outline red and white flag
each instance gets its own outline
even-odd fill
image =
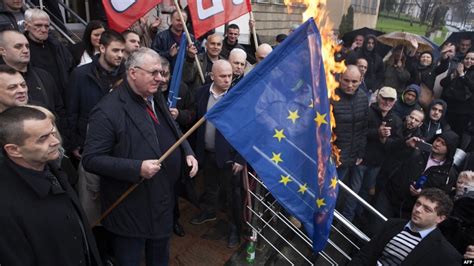
[[[108,23],[110,28],[118,32],[122,32],[129,28],[129,27],[147,13],[154,7],[159,4],[162,0],[102,0],[103,5],[108,19]]]
[[[188,2],[189,9],[193,24],[195,37],[198,38],[207,32],[239,17],[251,11],[251,7],[250,0],[194,0]]]

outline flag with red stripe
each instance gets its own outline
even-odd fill
[[[109,27],[114,30],[118,32],[122,32],[130,27],[134,23],[147,13],[154,7],[159,4],[162,0],[102,0],[103,6],[105,10],[108,20]]]
[[[188,1],[188,4],[194,30],[195,37],[198,38],[207,32],[239,17],[251,11],[251,7],[250,0],[196,0],[194,1]]]

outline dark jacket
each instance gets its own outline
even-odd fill
[[[443,88],[442,97],[446,102],[449,108],[449,113],[458,114],[474,114],[474,95],[473,97],[474,89],[474,68],[472,65],[467,71],[463,77],[458,76],[453,78],[451,76],[456,69],[454,69],[448,73],[448,74],[440,83]]]
[[[334,116],[336,121],[336,125],[334,132],[337,138],[335,143],[340,150],[341,148],[341,163],[346,166],[350,166],[354,165],[357,158],[363,158],[366,148],[368,124],[368,99],[364,92],[358,89],[354,95],[345,94],[340,88],[336,89],[336,94],[340,97],[339,101],[330,100],[333,107]]]
[[[414,84],[410,84],[400,95],[399,98],[393,107],[392,111],[402,120],[404,120],[406,116],[410,114],[414,109],[420,110],[422,109],[418,101],[420,94],[421,89],[418,85]],[[405,103],[404,97],[405,93],[409,91],[413,91],[416,95],[416,98],[415,102],[410,104],[406,102]]]
[[[87,125],[90,112],[95,105],[107,94],[123,82],[123,77],[125,70],[123,64],[113,73],[109,73],[101,67],[98,61],[99,56],[95,56],[92,63],[87,64],[74,69],[71,75],[68,90],[66,91],[67,107],[68,134],[70,141],[67,146],[68,149],[74,149],[78,147],[82,147],[85,141]]]
[[[436,228],[418,243],[414,249],[410,252],[401,265],[404,266],[412,266],[417,265],[421,266],[440,265],[461,265],[462,257],[450,243],[444,238],[439,229]],[[396,235],[401,232],[408,221],[400,219],[390,219],[385,223],[381,233],[372,238],[370,242],[366,244],[352,260],[348,265],[353,266],[359,265],[363,266],[370,265],[377,265],[377,261],[381,256],[384,249],[388,242]]]
[[[454,155],[458,142],[458,137],[453,131],[447,131],[440,135],[445,141],[448,148],[448,152],[444,164],[437,166],[432,166],[425,170],[430,154],[430,152],[423,152],[419,150],[415,150],[410,158],[408,158],[390,178],[385,187],[385,191],[392,205],[409,213],[414,205],[416,198],[410,194],[409,187],[421,177],[419,176],[426,176],[427,178],[423,188],[438,188],[448,193],[450,192],[456,180],[450,174]]]
[[[83,155],[83,163],[85,170],[101,176],[101,202],[103,211],[108,208],[131,186],[141,181],[140,173],[142,162],[146,160],[160,158],[165,151],[160,148],[160,144],[163,137],[156,134],[156,126],[146,109],[146,105],[142,98],[134,93],[126,80],[119,87],[101,100],[91,112],[88,132]],[[174,195],[174,185],[180,176],[173,174],[168,174],[172,171],[170,164],[185,165],[177,161],[168,163],[166,159],[162,164],[162,168],[153,178],[145,180],[122,202],[106,217],[103,223],[106,229],[113,233],[121,236],[154,239],[169,237],[172,231],[173,221]],[[165,120],[159,122],[170,129],[176,141],[182,135],[169,113],[167,106],[164,106],[164,99],[155,99],[156,110],[162,114]],[[178,150],[183,155],[194,155],[188,143],[184,141]]]
[[[184,82],[181,82],[179,92],[179,98],[176,104],[176,108],[178,109],[179,113],[175,121],[176,121],[183,132],[191,127],[193,122],[195,122],[196,114],[196,103],[194,94]],[[163,93],[163,99],[168,100],[169,89]],[[165,104],[169,107],[168,103]]]
[[[43,49],[49,49],[49,53],[54,59],[59,76],[54,78],[56,82],[56,86],[64,100],[65,92],[68,86],[69,75],[75,66],[72,56],[67,48],[55,38],[49,35],[48,39],[43,43]],[[35,57],[35,52],[34,47],[36,46],[31,45],[32,41],[29,37],[27,32],[24,33],[30,43],[31,58],[30,62],[32,66],[42,68],[46,70],[49,66],[45,66],[45,62],[35,61],[42,58]],[[54,75],[54,72],[49,74]]]
[[[215,149],[217,164],[218,167],[223,168],[227,163],[232,162],[236,162],[244,166],[245,161],[241,155],[231,146],[217,128],[216,130],[215,135]],[[197,108],[197,112],[196,117],[199,118],[203,117],[207,111],[207,105],[209,100],[210,94],[210,86],[213,84],[208,84],[198,89],[196,99]],[[202,164],[205,158],[205,137],[206,125],[205,123],[197,129],[196,136],[196,153],[199,163]]]
[[[232,49],[237,48],[239,48],[245,51],[246,51],[244,47],[238,43],[238,40],[234,45],[230,45],[227,40],[227,36],[225,39],[224,37],[222,48],[220,55],[222,58],[227,59],[228,59],[229,56]]]
[[[403,127],[401,119],[390,110],[383,118],[377,103],[373,103],[369,108],[368,121],[368,125],[367,142],[366,146],[364,159],[363,164],[367,165],[376,166],[381,166],[385,159],[387,155],[387,147],[391,145],[393,141],[397,141],[402,138],[402,127]],[[387,138],[386,143],[381,143],[379,135],[378,130],[382,123],[382,122],[386,122],[386,126],[391,126],[391,136]]]
[[[80,64],[82,55],[86,49],[86,47],[83,41],[80,41],[79,43],[73,44],[68,45],[67,48],[72,56],[73,58],[73,62],[74,66],[76,66]]]
[[[172,57],[169,52],[169,50],[173,44],[175,44],[179,47],[180,44],[173,38],[173,34],[171,31],[171,27],[168,29],[158,33],[155,37],[150,48],[154,50],[162,56],[166,58],[170,63],[170,71],[172,72],[174,68],[175,62],[177,57],[177,53],[176,55]],[[194,43],[194,36],[191,35],[191,38]],[[184,49],[188,49],[185,46]],[[195,46],[198,47],[198,45]]]
[[[6,10],[2,1],[0,4],[0,30],[7,30],[5,29],[12,30],[23,31],[24,29],[23,22],[22,20],[22,25],[19,25],[14,14],[11,12]],[[22,9],[23,14],[25,10],[24,8],[23,8]]]
[[[407,57],[407,67],[409,71],[411,76],[409,84],[416,84],[420,86],[423,84],[430,90],[432,91],[434,87],[435,83],[436,77],[447,70],[449,66],[449,59],[441,60],[439,65],[436,65],[436,62],[434,62],[428,66],[424,66],[420,64],[418,60],[414,57]]]
[[[196,65],[195,60],[190,58],[186,56],[186,59],[183,66],[183,76],[182,80],[186,83],[191,90],[195,92],[199,88],[204,85],[212,83],[210,76],[211,71],[213,63],[206,53],[204,53],[197,55],[201,66],[205,80],[204,84],[202,81]],[[221,59],[221,57],[218,58]]]
[[[91,255],[92,265],[102,265],[92,233],[88,226],[88,222],[76,194],[68,182],[65,174],[51,165],[50,169],[66,192],[61,194],[50,194],[51,184],[49,180],[36,176],[29,176],[22,171],[18,171],[18,166],[5,157],[0,160],[0,170],[2,177],[0,181],[0,226],[2,230],[0,237],[0,264],[12,266],[43,265],[54,266],[77,265],[85,265],[83,237],[77,216],[77,211],[82,222]]]
[[[386,63],[385,68],[383,86],[387,86],[396,89],[397,93],[397,95],[400,95],[406,87],[407,86],[410,79],[410,74],[406,67],[399,68],[395,68],[394,66],[387,64]]]
[[[443,132],[451,129],[445,118],[446,113],[447,109],[447,105],[446,102],[440,99],[434,99],[430,104],[425,115],[425,119],[421,127],[421,136],[424,140],[429,142],[433,142],[435,135],[439,135]],[[430,120],[429,113],[433,105],[440,104],[443,106],[443,112],[442,117],[437,121]]]

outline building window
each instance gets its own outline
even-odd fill
[[[377,4],[379,0],[352,0],[351,2],[353,9],[354,7],[354,12],[367,14],[371,14],[373,15],[377,14]]]

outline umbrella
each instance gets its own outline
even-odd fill
[[[403,45],[407,47],[412,47],[411,40],[415,39],[418,43],[418,51],[422,52],[423,51],[433,51],[433,48],[430,43],[420,36],[412,33],[404,32],[392,32],[377,37],[377,40],[382,43],[390,46],[395,47],[399,45]]]
[[[349,47],[351,46],[356,36],[360,35],[365,36],[370,34],[373,35],[378,36],[384,34],[384,32],[369,28],[365,27],[359,29],[357,29],[353,31],[345,33],[342,37],[343,43],[344,41],[344,46]]]
[[[441,46],[443,46],[445,43],[450,42],[454,44],[458,44],[461,38],[470,39],[471,39],[472,42],[474,42],[474,31],[469,31],[467,32],[454,32],[445,40]]]

